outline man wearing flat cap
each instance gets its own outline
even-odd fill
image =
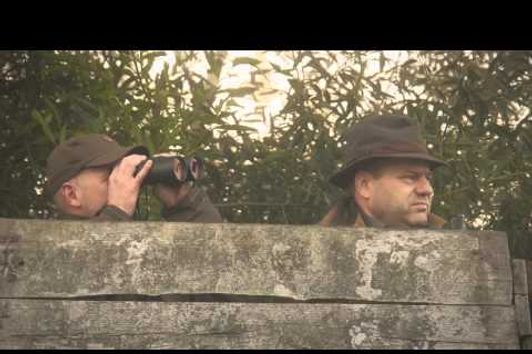
[[[59,212],[59,217],[67,219],[116,220],[132,220],[136,207],[138,198],[143,182],[154,162],[148,158],[150,152],[143,146],[123,147],[105,134],[90,134],[72,138],[59,145],[52,151],[47,160],[45,192],[54,202]],[[205,192],[198,188],[183,183],[173,186],[157,184],[154,189],[156,197],[163,203],[162,215],[166,220],[177,221],[210,222],[223,222],[217,209],[213,206]],[[144,161],[139,171],[138,166]]]
[[[347,193],[346,197],[337,202],[319,223],[324,226],[387,227],[405,228],[418,227],[440,228],[447,224],[445,220],[431,213],[431,206],[434,193],[431,182],[432,171],[446,163],[430,155],[427,150],[418,125],[414,119],[399,115],[383,115],[368,117],[351,127],[345,135],[344,156],[344,167],[329,179],[332,183],[344,189]]]

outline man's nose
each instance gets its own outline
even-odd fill
[[[433,194],[433,188],[431,182],[428,178],[423,176],[418,181],[416,185],[416,192],[421,195],[426,196],[432,196]]]

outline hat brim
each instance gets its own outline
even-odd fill
[[[117,148],[107,152],[86,164],[85,167],[96,167],[114,164],[119,160],[126,156],[134,154],[145,155],[149,157],[149,151],[146,147],[142,146],[137,146],[133,147],[117,147]]]
[[[149,151],[145,146],[125,147],[120,147],[119,147],[107,152],[103,155],[99,156],[88,163],[81,162],[71,167],[66,171],[64,172],[62,177],[52,182],[48,181],[45,187],[45,194],[52,198],[63,183],[67,181],[79,173],[85,168],[92,167],[99,167],[113,164],[124,157],[133,154],[137,154],[149,156]]]
[[[377,158],[398,158],[411,159],[429,162],[431,170],[441,166],[448,166],[448,164],[443,161],[428,155],[416,153],[401,153],[392,155],[388,154],[384,154],[380,155],[379,154],[373,155],[353,161],[344,167],[338,172],[329,178],[329,182],[339,187],[344,188],[348,186],[353,177],[353,173],[361,163]]]

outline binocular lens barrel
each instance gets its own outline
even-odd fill
[[[164,156],[153,157],[153,164],[151,169],[144,181],[143,184],[153,184],[160,183],[174,185],[189,181],[193,181],[201,179],[204,173],[204,165],[202,159],[197,157],[189,159],[180,157]],[[135,174],[136,175],[147,161],[146,159],[136,167]]]

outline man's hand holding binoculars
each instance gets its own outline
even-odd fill
[[[203,171],[203,165],[200,159],[194,159],[186,160],[171,153],[155,154],[152,160],[143,155],[129,155],[120,160],[113,168],[109,176],[108,191],[108,205],[112,205],[121,209],[131,216],[134,214],[140,190],[143,185],[150,184],[154,186],[154,194],[163,204],[165,208],[172,208],[180,203],[188,194],[192,188],[187,182],[199,179]]]
[[[134,214],[139,194],[143,181],[148,174],[154,161],[148,160],[146,156],[133,154],[125,157],[116,164],[109,175],[108,184],[108,199],[107,204],[112,205],[121,209],[131,216]],[[146,161],[140,170],[135,174],[138,165],[144,161]]]

